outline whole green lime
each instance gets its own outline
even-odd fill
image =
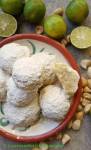
[[[49,16],[45,19],[44,24],[44,32],[49,36],[56,39],[62,38],[66,33],[67,29],[67,26],[65,22],[61,16],[57,15],[53,15]]]
[[[23,4],[23,0],[1,0],[1,7],[3,11],[12,15],[16,15],[20,14],[21,10],[22,12]]]
[[[40,23],[44,17],[44,15],[45,17],[46,7],[43,0],[28,0],[25,5],[24,10],[24,16],[26,20],[32,23]]]
[[[87,0],[72,0],[68,5],[66,9],[66,14],[70,21],[71,20],[73,23],[80,24],[85,20],[89,13],[89,10],[88,5],[86,1]]]
[[[1,7],[1,0],[0,2],[0,9]]]

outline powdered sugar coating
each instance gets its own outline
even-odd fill
[[[12,72],[12,69],[14,62],[18,59],[22,57],[26,57],[31,56],[31,52],[29,48],[28,47],[23,45],[23,47],[21,44],[13,42],[14,43],[10,43],[3,46],[0,50],[0,68],[7,72],[9,74],[13,73]]]
[[[55,55],[51,55],[45,52],[40,52],[42,53],[38,53],[30,57],[22,58],[16,61],[13,67],[13,78],[16,84],[19,88],[30,89],[35,89],[33,88],[37,87],[39,88],[45,84],[49,84],[53,82],[54,82],[54,81],[56,77],[53,71],[52,66],[55,61],[56,61],[56,57]]]
[[[25,107],[17,107],[13,105],[9,102],[8,102],[4,104],[3,105],[3,109],[5,116],[10,122],[11,123],[14,125],[23,127],[27,127],[33,125],[38,119],[40,115],[40,109],[38,101],[38,96],[37,96],[34,101],[31,102],[31,104]]]
[[[8,91],[7,92],[7,101],[11,102],[12,104],[18,106],[18,107],[22,107],[27,105],[31,103],[35,98],[37,95],[38,89],[32,90],[34,91],[25,90],[18,88],[15,84],[12,78],[11,77],[8,81],[7,86]]]
[[[5,72],[0,69],[0,102],[6,101],[5,100],[6,94],[7,93],[7,89],[6,84],[9,77],[5,74]]]
[[[56,120],[60,120],[58,121],[62,120],[67,113],[70,107],[69,99],[68,95],[66,95],[65,91],[60,87],[57,85],[50,85],[41,90],[40,95],[40,104],[42,111],[43,116],[48,118],[51,119]]]

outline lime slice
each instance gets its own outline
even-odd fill
[[[8,37],[12,35],[16,32],[17,28],[17,22],[15,18],[11,15],[4,13],[2,14],[0,14],[0,36],[3,37]]]
[[[91,28],[85,26],[81,26],[76,28],[72,31],[71,35],[70,39],[71,37],[71,43],[76,47],[80,49],[84,49],[90,47],[91,45]]]

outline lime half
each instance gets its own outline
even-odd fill
[[[76,47],[80,49],[84,49],[90,47],[91,45],[91,28],[89,27],[83,26],[81,26],[76,28],[72,31],[71,35],[70,39],[71,37],[71,43]]]
[[[17,28],[17,22],[15,18],[11,15],[4,13],[2,14],[0,14],[0,36],[3,37],[8,37],[12,35],[16,32]]]

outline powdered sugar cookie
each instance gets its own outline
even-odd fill
[[[29,105],[25,107],[17,107],[13,105],[11,104],[13,103],[7,102],[4,104],[3,105],[3,109],[6,119],[8,119],[10,123],[11,123],[16,126],[25,127],[27,127],[33,125],[38,119],[40,115],[40,108],[38,102],[38,95],[33,102],[32,100],[32,103]]]
[[[65,91],[58,86],[56,85],[50,85],[41,90],[40,95],[40,104],[42,111],[43,116],[48,118],[51,119],[59,121],[62,120],[67,113],[70,107],[69,99],[68,95],[66,95]]]
[[[14,62],[18,59],[22,57],[27,57],[31,55],[30,49],[26,46],[23,46],[17,43],[13,43],[15,42],[7,44],[2,47],[1,46],[0,53],[0,68],[7,72],[8,74],[12,74],[12,69]]]
[[[38,89],[33,90],[35,91],[25,90],[21,89],[16,86],[12,78],[11,77],[8,81],[7,86],[8,91],[7,92],[7,101],[8,101],[17,106],[21,107],[29,104],[34,100],[37,95]]]

